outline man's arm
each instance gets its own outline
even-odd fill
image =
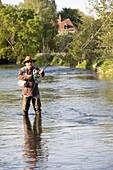
[[[25,69],[21,68],[18,75],[18,79],[21,80],[28,80],[32,78],[32,75],[27,75],[24,70]]]

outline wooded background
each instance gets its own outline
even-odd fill
[[[23,61],[26,55],[30,55],[37,60],[37,63],[41,65],[44,61],[46,64],[49,60],[53,64],[70,66],[75,67],[81,64],[83,67],[92,69],[103,65],[103,69],[107,67],[108,64],[112,65],[113,53],[113,14],[112,10],[113,8],[113,4],[112,0],[107,1],[105,0],[89,0],[89,4],[92,8],[87,10],[94,11],[96,18],[86,15],[81,11],[77,9],[63,8],[62,11],[57,12],[55,0],[24,0],[24,3],[20,3],[15,6],[2,4],[0,0],[0,59],[11,60],[15,60],[17,64],[21,64]],[[76,29],[75,34],[68,31],[63,32],[59,34],[58,31],[58,25],[57,21],[59,14],[61,15],[63,20],[69,17]]]

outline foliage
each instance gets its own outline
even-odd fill
[[[68,32],[66,34],[58,35],[57,32],[57,20],[56,5],[54,0],[49,1],[47,0],[40,1],[32,0],[25,0],[23,4],[21,2],[19,6],[12,6],[8,5],[4,6],[0,9],[0,21],[1,25],[0,30],[0,39],[1,37],[0,46],[1,46],[0,51],[0,57],[3,58],[7,58],[9,59],[14,58],[17,60],[17,64],[22,62],[24,57],[29,54],[30,55],[34,56],[38,53],[43,52],[43,53],[47,53],[51,51],[60,52],[68,52],[67,48],[72,40],[73,42],[73,35]],[[59,62],[63,64],[65,63],[63,62]],[[69,11],[71,11],[70,8]],[[66,62],[67,58],[65,61]]]
[[[77,62],[79,63],[83,61],[83,60],[87,60],[88,64],[89,63],[87,66],[89,67],[89,64],[90,64],[96,59],[98,54],[97,55],[97,51],[94,49],[97,47],[98,43],[98,38],[99,37],[95,36],[95,32],[96,32],[98,28],[98,24],[95,20],[90,17],[85,17],[85,20],[84,18],[85,24],[83,21],[83,23],[79,28],[80,31],[79,31],[77,35],[75,32],[73,40],[68,49],[70,54],[73,58],[73,60],[74,58],[77,64]]]
[[[42,38],[41,25],[38,16],[36,15],[35,14],[33,10],[19,9],[15,6],[16,7],[11,6],[7,5],[9,6],[6,6],[0,10],[0,20],[1,24],[0,31],[0,36],[1,40],[0,43],[1,47],[0,52],[1,58],[9,57],[8,58],[9,60],[12,56],[15,57],[20,56],[20,55],[24,56],[28,54],[30,55],[33,54],[35,55],[38,50],[40,50],[41,46],[41,44],[39,43]]]
[[[37,52],[40,52],[48,48],[53,48],[53,38],[55,34],[56,36],[56,30],[52,28],[55,27],[50,23],[52,19],[48,17],[48,18],[45,23],[44,19],[41,19],[39,15],[32,9],[18,8],[18,6],[13,6],[7,5],[0,8],[0,48],[0,58],[5,58],[7,57],[8,59],[15,58],[17,59],[17,63],[22,62],[23,58],[27,55],[36,55]]]
[[[34,59],[36,60],[36,64],[42,66],[47,64],[51,62],[54,56],[54,54],[52,53],[38,53],[36,54]]]
[[[113,40],[112,36],[113,32],[113,14],[111,10],[113,6],[113,5],[112,1],[106,2],[105,0],[97,1],[99,0],[91,1],[89,0],[92,5],[94,10],[96,11],[98,16],[100,16],[96,19],[94,19],[89,17],[83,16],[83,24],[79,26],[79,37],[77,34],[69,47],[69,52],[78,63],[83,61],[86,60],[87,64],[86,63],[86,67],[92,69],[94,64],[94,62],[97,66],[103,63],[106,59],[110,59],[111,61],[113,54],[113,49],[112,51],[113,45]]]
[[[76,68],[80,68],[85,69],[87,64],[86,60],[82,61],[84,62],[78,63],[78,66],[77,64]]]
[[[39,17],[39,18],[42,22],[42,32],[43,36],[42,40],[43,48],[42,46],[44,53],[46,49],[47,51],[48,49],[48,51],[53,48],[53,39],[56,34],[57,27],[56,26],[57,19],[56,16],[57,18],[56,11],[56,5],[54,0],[24,0],[24,3],[20,3],[20,7],[26,9],[33,9],[35,12]]]
[[[89,2],[92,6],[94,11],[95,9],[96,13],[96,14],[98,17],[97,21],[100,22],[100,28],[97,30],[99,30],[97,34],[98,40],[98,45],[95,49],[96,53],[98,54],[97,57],[97,63],[98,65],[99,61],[103,61],[104,64],[104,61],[108,60],[112,60],[113,52],[113,40],[112,36],[113,32],[113,14],[112,10],[113,6],[113,1],[111,0],[108,1],[104,0],[93,0],[95,1],[89,0]],[[107,70],[107,65],[106,68]]]
[[[108,67],[105,63],[110,60],[111,62],[113,58],[113,21],[113,11],[112,13],[113,4],[112,0],[107,1],[105,0],[88,0],[90,5],[95,13],[96,14],[96,18],[88,16],[76,9],[67,8],[63,8],[60,12],[56,13],[56,7],[55,0],[24,0],[24,3],[20,3],[19,6],[3,5],[0,0],[0,59],[4,58],[7,59],[16,59],[17,63],[21,63],[26,55],[30,55],[36,58],[38,63],[42,66],[44,62],[52,61],[52,64],[62,65],[66,65],[75,67],[82,62],[81,66],[85,66],[91,69],[97,67],[103,68],[103,70],[108,69]],[[77,30],[74,34],[67,31],[58,34],[57,29],[57,16],[60,14],[63,20],[69,18],[75,26]]]
[[[73,33],[67,32],[65,32],[61,34],[57,34],[54,38],[54,42],[55,44],[54,48],[55,52],[67,52],[67,49],[70,44],[73,40]]]
[[[109,60],[110,59],[108,59],[104,60],[104,61],[101,66],[102,67],[97,67],[97,73],[101,73],[104,77],[111,78],[113,78],[113,59]]]

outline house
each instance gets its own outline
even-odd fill
[[[58,33],[61,33],[59,32],[64,31],[75,32],[76,30],[70,19],[68,18],[62,21],[61,19],[61,15],[60,14],[58,20],[57,18],[58,24]]]

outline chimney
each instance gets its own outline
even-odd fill
[[[61,15],[59,13],[58,23],[61,23]]]

